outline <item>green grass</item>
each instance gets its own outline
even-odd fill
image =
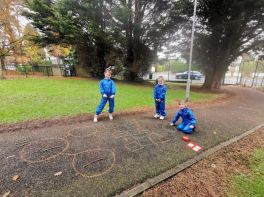
[[[0,113],[0,123],[10,123],[27,120],[42,118],[58,117],[83,113],[94,113],[100,99],[99,86],[99,81],[95,80],[75,79],[65,79],[43,78],[39,79],[31,78],[25,79],[1,80],[0,83],[0,104],[1,108]],[[116,83],[117,89],[115,111],[128,110],[144,107],[150,107],[154,106],[153,99],[153,86],[128,83]],[[170,84],[166,100],[167,104],[172,104],[177,99],[183,99],[185,96],[185,90],[176,84]],[[210,94],[206,93],[192,92],[190,97],[193,102],[207,100],[211,100],[217,98],[219,95]]]
[[[236,176],[235,177],[232,184],[231,185],[231,190],[228,195],[234,197],[232,196],[243,197],[263,197],[264,195],[264,149],[258,149],[250,159],[250,165],[251,173],[246,175],[245,174],[241,174]]]

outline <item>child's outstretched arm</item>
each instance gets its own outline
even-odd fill
[[[174,117],[171,123],[172,125],[176,125],[175,124],[178,120],[180,116],[179,112],[177,112]]]

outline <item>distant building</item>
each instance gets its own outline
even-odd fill
[[[45,55],[45,59],[46,61],[50,61],[52,65],[62,65],[63,63],[62,59],[51,55],[48,53],[48,49],[46,48],[44,48]]]

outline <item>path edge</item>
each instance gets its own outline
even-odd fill
[[[234,143],[247,136],[253,133],[264,126],[264,123],[263,123],[249,130],[238,136],[236,136],[213,147],[206,150],[200,154],[192,158],[165,172],[155,177],[148,179],[142,183],[122,192],[115,197],[133,197],[141,193],[163,181],[173,176],[190,167],[196,163],[209,156],[213,154],[223,148]]]

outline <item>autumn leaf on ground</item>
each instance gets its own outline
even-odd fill
[[[62,172],[60,171],[55,173],[54,172],[54,176],[58,176],[62,174]]]
[[[10,191],[9,191],[5,193],[4,192],[3,197],[7,197],[10,193]]]
[[[17,181],[19,179],[19,175],[16,175],[12,177],[13,182],[14,181]]]

